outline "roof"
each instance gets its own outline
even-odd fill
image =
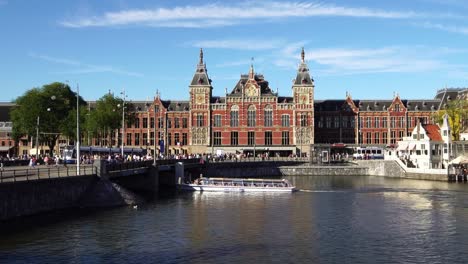
[[[434,124],[426,124],[421,126],[425,129],[426,133],[431,141],[442,141],[442,136],[441,138],[440,130],[439,126]]]
[[[169,101],[171,100],[165,101],[161,100],[161,101],[163,105],[167,110],[168,111],[189,111],[190,109],[190,105],[189,101]]]
[[[358,100],[356,107],[358,107],[360,112],[373,111],[388,111],[388,109],[391,105],[393,102],[393,100]]]
[[[440,104],[440,100],[434,99],[430,99],[432,100],[403,100],[406,107],[408,111],[436,111],[438,108]]]
[[[15,105],[16,104],[12,103],[0,102],[0,122],[6,122],[11,121],[10,114],[10,113],[12,109]]]
[[[467,93],[468,88],[444,88],[446,89],[441,89],[437,91],[435,98],[436,100],[440,100],[440,104],[438,108],[439,109],[443,109],[446,105],[448,101],[458,98],[460,96],[462,96]]]
[[[304,62],[302,62],[299,66],[298,71],[296,77],[294,81],[294,86],[301,85],[308,86],[313,85],[313,79],[310,75],[308,67],[306,63]]]
[[[197,65],[197,68],[190,85],[193,86],[211,86],[211,79],[208,77],[206,65],[203,60],[203,51],[204,50],[200,49],[199,62]]]
[[[269,85],[269,82],[266,80],[262,74],[255,74],[254,77],[255,82],[260,86],[260,91],[261,95],[277,95],[270,89]],[[249,75],[247,74],[242,74],[239,80],[228,96],[242,96],[244,86],[247,82],[249,79]]]

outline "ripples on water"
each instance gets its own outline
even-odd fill
[[[440,182],[402,180],[374,177],[346,177],[293,177],[289,178],[296,186],[307,191],[290,194],[209,193],[184,193],[164,195],[150,203],[139,206],[137,210],[129,207],[116,208],[99,212],[78,212],[61,221],[55,221],[60,216],[52,217],[48,221],[1,236],[0,247],[0,261],[24,263],[38,262],[47,263],[69,262],[74,263],[115,263],[120,262],[143,263],[350,263],[468,263],[468,186],[463,184],[451,184]]]

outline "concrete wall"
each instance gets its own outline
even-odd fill
[[[244,163],[221,163],[209,164],[206,168],[203,174],[204,177],[215,177],[238,178],[260,177],[289,176],[306,176],[341,175],[367,175],[367,168],[358,166],[311,166],[305,165],[285,166],[281,164],[273,163],[266,163],[246,162]]]
[[[402,178],[415,179],[422,180],[443,181],[447,181],[448,179],[446,171],[442,170],[428,170],[405,168],[404,165],[398,160],[361,160],[356,162],[359,166],[368,167],[368,175],[379,176]]]
[[[13,183],[4,183],[0,185],[0,220],[5,220],[20,216],[25,216],[53,210],[77,207],[92,207],[115,206],[135,203],[138,199],[132,193],[110,181],[103,180],[95,176],[81,176],[79,177],[73,177],[49,179],[19,182]]]
[[[284,166],[279,168],[283,176],[289,176],[342,176],[340,175],[347,176],[359,176],[368,175],[368,170],[366,167],[356,166],[288,166],[288,167]]]

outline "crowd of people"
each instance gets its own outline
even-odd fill
[[[160,154],[155,158],[159,160],[172,159],[199,159],[200,163],[229,161],[233,162],[242,161],[257,161],[277,159],[289,159],[293,160],[298,158],[298,155],[291,154],[287,157],[280,157],[278,153],[271,158],[268,152],[260,153],[256,153],[255,158],[253,153],[248,152],[246,153],[233,153],[213,154],[209,153],[183,154],[170,154],[166,155]],[[39,165],[52,166],[67,166],[67,162],[72,163],[76,161],[70,162],[57,155],[50,155],[48,154],[36,156],[26,154],[12,157],[8,154],[0,157],[0,165],[2,170],[7,162],[11,165],[16,166],[23,165],[27,165],[33,168]],[[96,154],[85,153],[80,156],[79,160],[80,164],[93,164],[95,160],[105,160],[109,163],[115,163],[136,162],[153,160],[153,156],[149,153],[139,153],[125,154],[123,155],[119,153],[113,154],[104,154],[102,153]]]

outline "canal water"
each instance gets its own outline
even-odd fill
[[[101,211],[82,211],[53,215],[0,235],[0,263],[13,263],[468,263],[468,185],[461,183],[453,183],[407,180],[364,176],[360,177],[346,176],[325,177],[306,176],[288,178],[298,187],[306,191],[289,194],[209,193],[163,193],[153,201],[135,208],[129,207],[114,208]]]

